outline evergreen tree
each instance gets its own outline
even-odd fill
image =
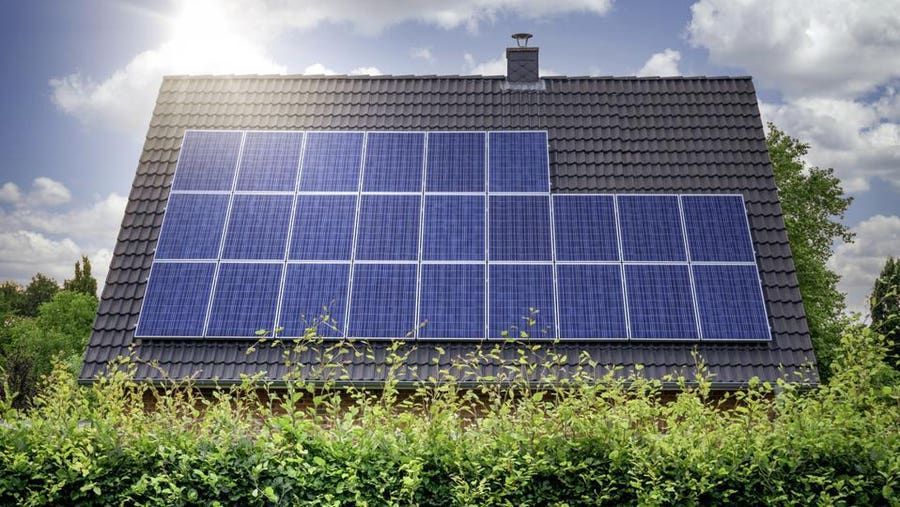
[[[884,335],[889,342],[893,342],[888,353],[888,361],[896,368],[900,369],[900,260],[889,257],[874,285],[870,303],[872,322],[872,328],[879,333]]]
[[[64,281],[64,290],[80,293],[96,297],[97,291],[97,282],[91,273],[91,266],[90,261],[87,256],[82,256],[81,261],[76,261],[74,277],[70,280]]]
[[[38,315],[38,310],[41,304],[51,300],[60,289],[56,281],[49,277],[41,273],[37,273],[26,287],[24,291],[24,296],[20,313],[23,316],[33,317]]]

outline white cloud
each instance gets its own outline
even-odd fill
[[[681,52],[668,48],[663,51],[652,55],[647,61],[641,69],[637,71],[637,76],[674,76],[681,75],[678,65],[681,58]]]
[[[320,63],[315,63],[308,66],[304,69],[303,74],[312,75],[334,75],[338,73],[331,69]]]
[[[696,46],[706,48],[713,62],[723,65],[744,68],[760,79],[764,85],[778,88],[790,97],[812,95],[852,97],[873,89],[878,85],[900,77],[900,0],[876,0],[865,2],[847,2],[843,0],[791,1],[772,0],[750,1],[716,0],[700,0],[692,6],[692,18],[687,28],[689,40]]]
[[[0,204],[7,203],[16,203],[20,201],[22,197],[21,189],[13,182],[5,182],[0,188]]]
[[[363,75],[378,76],[384,73],[376,67],[372,66],[363,66],[365,67],[360,67],[353,69],[348,73],[351,75]]]
[[[429,47],[423,47],[419,48],[411,48],[410,53],[410,57],[414,59],[420,59],[425,61],[429,63],[434,63],[435,59],[434,55]]]
[[[830,262],[830,267],[841,275],[840,289],[847,293],[848,305],[852,311],[864,312],[868,310],[868,298],[875,280],[880,272],[887,257],[900,255],[900,216],[875,215],[852,228],[856,235],[855,241],[849,244],[843,243],[837,246],[834,256]]]
[[[71,200],[71,193],[63,184],[50,178],[44,177],[39,177],[34,180],[32,190],[29,195],[29,199],[33,204],[54,206],[66,203]]]

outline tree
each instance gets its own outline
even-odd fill
[[[873,330],[885,336],[890,343],[887,361],[895,367],[900,370],[900,260],[889,256],[878,278],[875,282],[870,300],[870,304]]]
[[[22,287],[18,284],[11,281],[0,283],[0,326],[9,316],[17,314],[21,311],[24,303],[24,292]]]
[[[809,145],[787,135],[770,122],[766,139],[782,208],[786,227],[814,349],[818,360],[820,375],[824,381],[831,375],[830,365],[846,324],[844,295],[836,288],[840,277],[826,266],[832,255],[832,244],[837,240],[852,241],[854,234],[840,221],[853,199],[845,195],[839,179],[834,174],[833,168],[824,169],[807,165],[803,159],[809,150]]]
[[[81,261],[76,261],[74,276],[71,280],[66,280],[63,285],[64,290],[81,293],[92,296],[96,296],[97,290],[97,280],[92,276],[90,260],[87,256],[82,256]]]
[[[59,291],[59,287],[56,281],[49,277],[40,273],[36,273],[24,290],[24,299],[20,313],[23,316],[28,316],[32,317],[37,316],[40,305],[50,300]]]

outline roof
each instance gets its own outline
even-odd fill
[[[620,365],[627,372],[640,363],[649,377],[693,370],[695,350],[703,358],[718,387],[740,386],[754,376],[767,381],[799,373],[816,383],[815,359],[767,150],[753,83],[749,77],[679,77],[675,78],[545,77],[543,91],[508,90],[503,77],[457,76],[170,76],[163,79],[137,170],[81,374],[82,381],[97,377],[116,356],[132,353],[140,360],[136,376],[142,380],[192,377],[200,383],[237,381],[242,374],[264,373],[275,380],[285,372],[280,351],[263,347],[248,354],[249,341],[199,339],[169,340],[135,340],[133,336],[180,147],[184,129],[361,130],[463,130],[530,129],[548,131],[553,192],[600,193],[741,193],[745,198],[773,339],[764,343],[563,342],[552,346],[573,364],[585,353],[601,365]],[[472,351],[478,344],[415,342],[404,379],[436,377],[456,357]],[[385,375],[378,361],[387,343],[372,343],[374,358],[347,356],[349,382],[376,383]],[[498,365],[487,359],[483,372],[489,375]]]

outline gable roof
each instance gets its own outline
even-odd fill
[[[97,377],[116,356],[132,353],[139,359],[137,378],[144,380],[191,377],[202,383],[237,381],[241,375],[265,371],[269,378],[279,379],[285,367],[279,350],[264,348],[248,354],[249,341],[199,339],[171,340],[137,340],[133,337],[184,129],[335,130],[461,130],[526,129],[548,130],[553,192],[622,193],[742,193],[745,198],[773,339],[765,343],[560,342],[553,347],[575,364],[584,352],[602,365],[619,365],[628,371],[639,363],[651,378],[694,368],[693,350],[701,355],[719,388],[740,386],[754,376],[766,381],[798,373],[817,383],[811,342],[765,142],[754,88],[750,77],[629,78],[561,77],[544,78],[544,91],[508,91],[504,77],[453,76],[169,76],[162,81],[80,376],[85,382]],[[470,352],[477,344],[417,342],[409,358],[407,379],[434,377],[456,357]],[[346,358],[351,382],[376,383],[384,376],[378,360],[387,344],[374,342],[375,358]],[[498,366],[485,362],[485,375]]]

